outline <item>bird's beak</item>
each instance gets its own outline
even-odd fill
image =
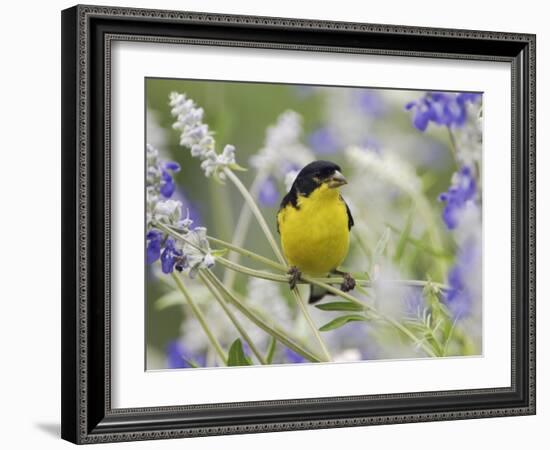
[[[345,178],[339,171],[335,171],[333,175],[328,179],[328,186],[331,188],[336,188],[341,186],[347,184],[347,180]]]

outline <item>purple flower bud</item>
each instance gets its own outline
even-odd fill
[[[284,348],[284,353],[286,358],[289,363],[302,363],[306,362],[305,358],[292,350],[288,348]]]
[[[168,161],[164,163],[164,168],[165,170],[169,170],[173,172],[179,172],[181,168],[180,169],[180,165],[176,162],[172,161]]]
[[[465,124],[467,117],[467,102],[476,102],[481,96],[481,94],[467,93],[459,93],[459,94],[439,92],[429,92],[419,99],[415,101],[408,102],[405,106],[405,110],[414,110],[412,122],[414,126],[420,131],[425,131],[429,123],[432,122],[438,125],[460,127]]]
[[[449,272],[447,277],[449,286],[449,290],[445,291],[443,298],[452,315],[456,319],[467,317],[472,311],[474,296],[472,291],[475,287],[470,279],[475,273],[471,272],[479,270],[480,256],[481,255],[479,246],[472,242],[468,242],[459,252],[456,263]]]
[[[425,131],[428,125],[431,115],[431,114],[430,110],[422,110],[421,108],[417,108],[413,120],[413,124],[418,130],[422,132]]]
[[[169,369],[188,368],[194,367],[190,363],[192,362],[199,366],[205,366],[206,362],[206,358],[204,354],[194,354],[186,348],[180,340],[174,340],[169,342],[166,348],[166,364]]]
[[[160,193],[166,198],[170,198],[174,192],[175,188],[175,184],[172,177],[170,173],[164,170],[163,169],[161,176],[162,180],[161,182]]]
[[[147,264],[151,264],[158,260],[160,256],[162,235],[161,231],[155,230],[151,230],[146,234],[147,243],[146,260]]]
[[[362,89],[357,91],[355,98],[356,104],[358,109],[363,113],[371,116],[376,118],[380,118],[384,116],[387,112],[387,107],[383,100],[382,96],[378,92],[374,90],[368,89]]]
[[[182,256],[182,252],[176,249],[174,241],[170,236],[165,243],[165,247],[160,256],[161,261],[161,265],[163,273],[168,274],[173,272],[174,265],[175,265],[178,258]]]
[[[455,174],[455,181],[448,191],[439,195],[439,200],[446,203],[442,215],[444,221],[448,229],[454,229],[458,224],[461,213],[467,203],[475,198],[477,187],[476,181],[473,176],[470,168],[464,165],[460,171]]]
[[[309,137],[309,144],[315,153],[320,154],[331,154],[337,152],[339,147],[340,147],[337,136],[335,134],[330,128],[323,127],[313,131]]]
[[[271,177],[268,177],[262,184],[258,195],[258,199],[261,205],[269,207],[275,206],[278,202],[279,198],[279,194],[275,180]]]

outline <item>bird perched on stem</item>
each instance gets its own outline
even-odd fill
[[[339,188],[347,183],[338,165],[328,161],[315,161],[305,166],[299,173],[290,190],[282,200],[277,216],[277,228],[280,234],[283,251],[291,268],[289,272],[291,276],[290,286],[293,290],[302,273],[309,275],[322,277],[332,274],[341,274],[344,278],[341,288],[344,292],[355,288],[355,281],[349,273],[342,273],[337,269],[347,255],[349,247],[349,232],[354,223],[350,210],[340,193]],[[321,299],[328,291],[311,285],[309,303],[313,303]]]

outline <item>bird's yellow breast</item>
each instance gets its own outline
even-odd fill
[[[348,218],[346,206],[339,193],[338,189],[332,189],[325,185],[321,185],[307,197],[298,195],[297,208],[290,204],[280,210],[277,217],[283,251],[290,265],[295,266],[304,273],[315,275],[324,275],[337,268],[343,261],[348,253],[349,245],[349,237]]]

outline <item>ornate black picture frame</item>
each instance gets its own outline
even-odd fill
[[[535,414],[535,35],[523,34],[243,16],[91,6],[75,6],[62,13],[62,438],[79,444],[88,443],[246,433]],[[507,62],[511,64],[512,82],[512,193],[512,293],[511,386],[503,388],[339,397],[128,409],[112,409],[111,404],[110,313],[111,309],[110,280],[110,182],[110,45],[117,40],[295,50],[371,54]]]

